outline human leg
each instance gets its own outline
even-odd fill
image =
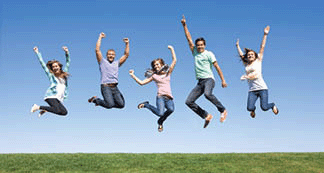
[[[117,86],[113,88],[112,87],[113,95],[113,99],[115,104],[114,107],[117,108],[124,108],[125,104],[125,102],[124,98],[122,94],[118,88]]]
[[[99,98],[97,98],[93,99],[93,103],[96,103],[94,104],[99,105],[108,109],[112,108],[114,105],[114,101],[112,92],[110,87],[108,86],[106,86],[102,84],[101,87],[101,92],[104,100],[103,100]]]
[[[257,91],[249,91],[248,96],[247,106],[247,110],[249,111],[252,118],[255,118],[255,108],[256,110],[255,104],[258,97],[258,95]]]
[[[45,110],[45,111],[60,115],[67,115],[68,112],[67,111],[63,104],[57,99],[55,98],[49,98],[45,100],[50,106],[40,106],[40,110]]]
[[[174,112],[174,104],[173,100],[168,98],[164,98],[164,101],[166,110],[163,115],[163,116],[160,117],[158,121],[158,124],[161,125],[162,125],[164,121],[168,118],[168,116]]]
[[[159,117],[163,116],[164,112],[164,107],[165,105],[163,97],[157,96],[156,99],[156,107],[155,107],[152,105],[148,103],[146,104],[144,104],[144,108],[150,109],[149,110],[153,113]]]
[[[187,106],[202,118],[205,119],[207,117],[208,113],[204,110],[197,104],[195,102],[203,93],[203,87],[198,83],[195,88],[194,87],[188,96],[185,103]]]
[[[261,109],[264,111],[266,111],[274,107],[276,105],[273,103],[268,103],[268,90],[261,90],[259,91],[260,97],[260,101]]]
[[[222,113],[225,111],[225,108],[221,103],[215,96],[212,92],[214,88],[215,84],[215,81],[211,78],[207,78],[209,79],[205,79],[204,86],[204,96],[217,107],[218,111]]]

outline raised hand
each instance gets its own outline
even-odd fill
[[[181,23],[184,25],[186,24],[186,20],[184,14],[182,17]]]
[[[123,39],[124,43],[129,43],[129,39],[127,38],[125,38]]]
[[[105,38],[106,37],[105,33],[101,32],[100,35],[101,38]]]
[[[134,70],[129,70],[129,73],[131,76],[134,75]]]
[[[65,46],[62,47],[62,48],[65,52],[69,52],[68,48]]]
[[[267,35],[268,34],[270,30],[270,26],[267,26],[264,30],[264,34]]]
[[[168,49],[173,50],[174,50],[173,46],[169,45],[168,44]]]
[[[38,51],[38,47],[36,45],[33,49],[35,53],[36,53],[40,52]]]
[[[239,39],[238,38],[236,44],[238,47],[239,43]]]

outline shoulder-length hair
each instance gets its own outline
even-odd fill
[[[69,75],[69,73],[63,71],[63,66],[59,61],[55,60],[50,60],[52,61],[48,61],[46,65],[47,67],[50,71],[52,73],[57,77],[64,78],[66,81]],[[60,74],[56,75],[53,73],[52,65],[55,63],[57,63],[60,67]]]
[[[151,67],[154,73],[158,73],[157,72],[154,67],[155,62],[158,61],[160,62],[161,66],[165,65],[165,63],[163,59],[162,58],[158,58],[154,60],[151,62]]]
[[[255,58],[258,59],[258,53],[257,53],[253,50],[248,48],[244,48],[245,52],[245,53],[241,58],[241,59],[245,65],[250,63],[248,60],[247,55],[249,52],[253,52],[255,54]]]

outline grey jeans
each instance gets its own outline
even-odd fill
[[[207,79],[199,79],[197,84],[195,88],[191,91],[185,102],[187,106],[200,116],[200,117],[204,119],[207,117],[208,113],[208,112],[203,109],[197,104],[195,102],[203,93],[205,97],[216,106],[219,112],[223,113],[225,109],[225,108],[221,103],[212,93],[215,83],[214,79],[210,78],[205,78]]]

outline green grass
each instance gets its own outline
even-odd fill
[[[254,172],[307,172],[324,173],[324,153],[253,153],[249,154],[243,153],[213,154],[180,154],[176,153],[154,154],[124,154],[120,153],[114,154],[91,154],[80,153],[76,154],[0,154],[0,172],[124,172],[128,172],[132,173],[137,172],[161,172],[165,173],[174,172],[199,172],[203,173],[208,172],[245,172],[249,173]]]

